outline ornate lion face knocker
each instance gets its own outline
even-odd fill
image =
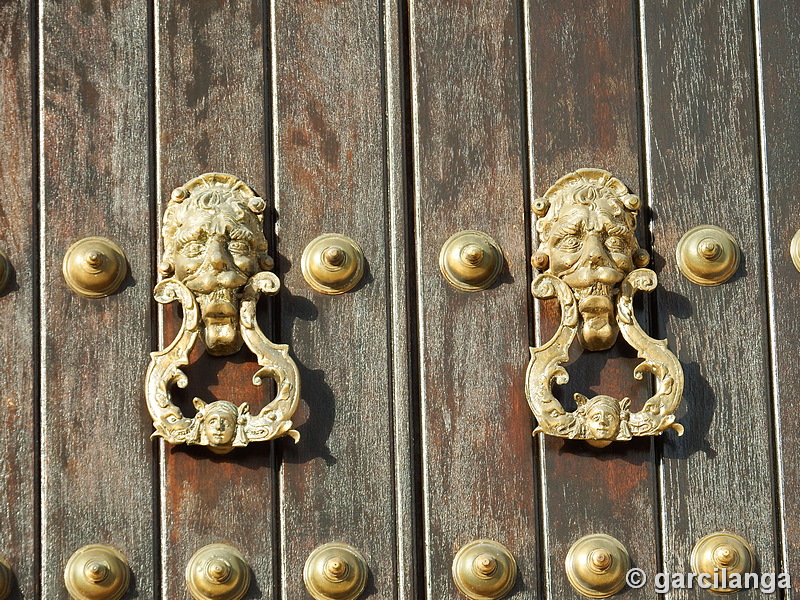
[[[254,441],[267,440],[286,434],[297,440],[300,434],[291,429],[291,419],[299,400],[299,377],[296,365],[288,355],[288,346],[271,343],[259,328],[255,316],[255,305],[261,293],[275,295],[280,287],[278,277],[264,270],[272,267],[263,230],[264,200],[256,196],[248,186],[230,174],[208,173],[194,179],[173,191],[164,219],[162,231],[164,254],[158,270],[166,277],[154,290],[155,299],[163,304],[178,300],[183,307],[183,322],[179,334],[168,348],[152,354],[146,380],[147,403],[156,429],[154,435],[164,437],[168,442],[206,445],[219,454]],[[218,356],[234,354],[245,344],[255,354],[261,367],[252,379],[259,386],[266,375],[277,382],[278,395],[257,415],[251,415],[247,403],[238,406],[228,401],[205,402],[198,398],[193,401],[198,414],[186,419],[171,399],[170,388],[174,385],[185,387],[188,377],[179,369],[188,363],[188,356],[199,334],[209,353]]]
[[[629,440],[632,436],[657,435],[669,427],[681,434],[684,428],[675,422],[674,413],[680,402],[683,386],[683,373],[679,361],[667,348],[666,341],[655,340],[644,333],[634,316],[632,296],[638,288],[649,292],[658,284],[654,271],[643,268],[649,261],[649,254],[639,247],[634,234],[640,199],[629,192],[624,184],[607,172],[599,169],[581,169],[560,179],[535,204],[540,245],[532,260],[534,266],[545,272],[534,279],[531,292],[538,298],[558,297],[562,310],[560,328],[549,342],[531,350],[532,357],[527,372],[526,394],[539,425],[534,433],[542,432],[560,437],[586,440],[594,446],[603,447],[616,440]],[[653,373],[658,381],[656,394],[645,402],[642,411],[630,414],[630,398],[619,400],[601,394],[590,399],[580,394],[575,395],[578,409],[567,413],[551,392],[553,382],[562,385],[568,381],[566,370],[560,365],[568,360],[569,349],[576,336],[586,350],[605,350],[614,345],[619,332],[644,361],[633,372],[638,380],[644,371]]]

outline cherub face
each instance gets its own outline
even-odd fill
[[[213,446],[227,446],[231,444],[235,433],[236,425],[236,421],[231,415],[224,411],[211,409],[206,415],[204,427],[206,436],[209,442]]]
[[[619,431],[620,419],[619,412],[614,410],[610,407],[599,403],[587,411],[586,418],[586,425],[590,435],[595,439],[600,440],[615,440]]]

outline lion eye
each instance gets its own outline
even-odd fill
[[[557,247],[561,250],[568,252],[574,252],[580,249],[582,242],[577,236],[571,235],[563,238],[558,242]]]
[[[189,258],[195,258],[199,256],[203,253],[204,249],[204,244],[198,241],[187,242],[180,250],[180,253],[185,256]]]
[[[250,251],[250,243],[246,241],[234,240],[229,245],[229,249],[231,253],[241,255],[247,255]]]
[[[612,236],[607,238],[605,242],[606,248],[610,251],[616,253],[623,253],[627,249],[627,245],[624,239],[618,236]]]

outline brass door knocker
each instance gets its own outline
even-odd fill
[[[183,321],[176,339],[165,349],[152,353],[146,377],[146,400],[156,430],[153,436],[160,436],[171,443],[206,445],[216,453],[225,453],[254,441],[264,441],[287,434],[298,441],[299,433],[292,429],[291,418],[298,404],[300,390],[299,373],[286,344],[273,344],[260,329],[256,319],[256,304],[261,294],[275,295],[281,286],[277,276],[264,270],[273,267],[263,232],[263,211],[266,205],[246,184],[229,174],[207,173],[174,190],[165,213],[162,231],[164,254],[158,270],[166,277],[154,289],[155,300],[163,304],[180,301],[183,311]],[[253,385],[261,385],[264,377],[275,379],[277,386],[277,396],[257,414],[251,414],[247,402],[238,406],[224,399],[206,404],[201,398],[194,398],[195,416],[187,419],[172,401],[170,390],[173,385],[186,386],[189,380],[180,367],[188,365],[188,356],[198,337],[202,337],[209,354],[220,356],[234,354],[245,344],[256,356],[260,368],[253,377]]]
[[[640,199],[629,192],[625,185],[606,171],[599,169],[580,169],[557,181],[534,205],[540,244],[532,259],[534,267],[546,271],[535,278],[532,284],[532,294],[539,299],[557,298],[561,306],[561,321],[555,335],[542,346],[532,349],[526,379],[526,393],[529,404],[538,422],[534,435],[540,432],[558,437],[585,440],[595,447],[604,447],[616,440],[629,440],[634,436],[658,435],[670,427],[682,435],[683,426],[675,422],[674,413],[680,403],[684,382],[682,367],[676,356],[668,350],[666,340],[655,340],[645,333],[636,320],[633,309],[633,296],[637,290],[650,291],[657,286],[657,275],[644,267],[649,261],[649,253],[639,248],[634,234]],[[617,399],[602,394],[589,398],[575,393],[577,410],[568,413],[552,393],[552,384],[563,385],[570,379],[562,364],[568,360],[570,347],[576,336],[586,350],[604,350],[614,345],[619,331],[643,360],[634,371],[634,377],[640,380],[645,372],[653,373],[657,382],[656,393],[644,403],[642,410],[630,413],[630,398]]]

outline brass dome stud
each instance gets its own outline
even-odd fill
[[[577,540],[568,551],[565,562],[567,577],[572,586],[580,593],[590,598],[606,598],[612,596],[621,590],[625,585],[625,577],[630,568],[630,557],[625,547],[617,540],[609,535],[601,534],[592,534]]]
[[[490,237],[483,232],[467,230],[456,233],[447,240],[441,249],[439,259],[440,269],[446,280],[454,287],[460,290],[473,292],[483,290],[491,286],[502,271],[504,264],[502,252],[498,244]]]
[[[13,573],[9,565],[4,558],[0,557],[0,600],[6,600],[9,596],[11,592],[14,576],[13,578]]]
[[[790,255],[792,259],[794,265],[797,270],[800,271],[800,230],[798,230],[793,237],[791,241],[790,251]]]
[[[750,544],[742,537],[731,532],[722,531],[709,534],[700,539],[695,545],[691,554],[691,567],[693,572],[697,574],[708,574],[714,582],[714,575],[724,570],[729,575],[736,573],[740,574],[752,572],[755,565],[754,553]],[[718,593],[728,593],[738,591],[737,589],[718,587],[712,587],[711,590]]]
[[[454,557],[452,568],[452,576],[457,587],[462,594],[471,600],[499,600],[507,595],[513,588],[516,582],[517,570],[515,559],[509,550],[502,545],[494,541],[486,539],[479,539],[471,542],[463,546]]]
[[[102,545],[87,545],[76,551],[68,560],[64,573],[65,585],[71,597],[75,600],[118,600],[123,597],[128,589],[130,581],[130,569],[126,558],[116,550],[110,547]]]
[[[186,571],[186,581],[190,594],[197,600],[240,600],[246,593],[250,585],[250,570],[243,556],[234,548],[226,544],[217,543],[208,545],[196,551],[189,561]]]
[[[368,575],[368,569],[365,559],[358,550],[344,543],[327,543],[313,550],[305,562],[303,577],[306,589],[314,600],[356,600],[364,591]]]
[[[740,260],[740,251],[736,240],[726,231],[718,227],[709,225],[704,225],[693,228],[683,235],[676,248],[676,258],[681,273],[688,279],[697,285],[706,286],[715,286],[726,282],[734,275],[738,268]]]
[[[5,253],[0,249],[0,293],[4,290],[9,281],[11,270],[11,265]]]
[[[362,249],[355,241],[344,235],[328,233],[320,236],[311,241],[304,250],[301,261],[302,273],[307,283],[315,290],[324,294],[335,295],[345,293],[357,285],[363,276],[364,268],[364,257]]]
[[[121,248],[115,243],[107,238],[93,236],[82,239],[72,244],[67,251],[64,257],[62,267],[63,275],[68,285],[75,293],[85,297],[96,298],[108,296],[117,290],[125,278],[128,270],[126,258]]]

